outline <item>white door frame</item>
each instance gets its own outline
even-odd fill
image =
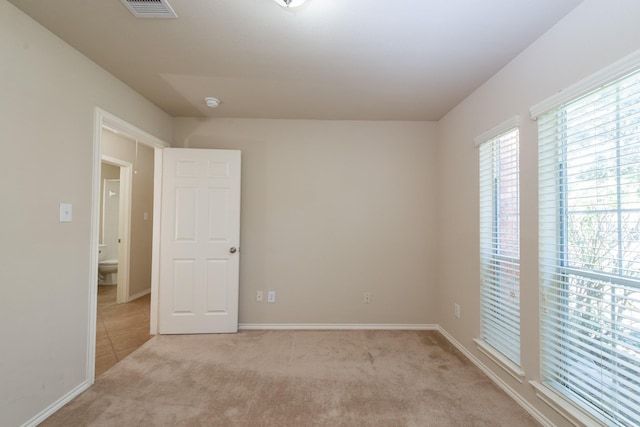
[[[116,299],[117,303],[124,303],[128,302],[129,290],[130,256],[131,238],[131,209],[132,187],[133,176],[132,172],[133,166],[130,162],[124,161],[110,156],[102,155],[102,162],[120,167],[120,201],[119,214],[118,233],[120,241],[118,248],[117,294]]]
[[[117,117],[98,107],[95,107],[93,137],[92,177],[91,225],[90,246],[89,250],[90,256],[89,277],[88,281],[89,291],[89,299],[86,359],[86,379],[89,384],[93,384],[95,380],[95,351],[96,339],[98,258],[100,203],[100,182],[102,155],[102,138],[103,128],[107,127],[153,148],[155,152],[154,179],[154,212],[160,212],[160,177],[162,176],[161,165],[157,160],[162,158],[162,148],[170,147],[168,143]],[[157,330],[157,303],[158,275],[157,270],[159,266],[158,256],[159,252],[159,215],[153,215],[153,222],[152,277],[151,290],[150,325],[150,333],[155,334]]]

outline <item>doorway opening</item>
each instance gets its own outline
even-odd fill
[[[100,197],[99,248],[98,285],[116,285],[116,303],[126,303],[131,300],[130,294],[131,234],[133,183],[132,164],[122,158],[126,155],[114,156],[102,154],[101,158],[100,173]],[[109,151],[112,136],[104,129],[103,147]]]
[[[116,150],[134,143],[103,129],[103,153],[109,152],[112,156],[102,155],[101,165],[99,243],[97,314],[95,368],[95,375],[99,376],[150,339],[149,329],[150,294],[150,258],[146,265],[130,252],[132,247],[140,246],[140,242],[151,244],[151,232],[145,233],[144,224],[135,224],[132,213],[139,214],[140,207],[131,201],[137,192],[145,191],[133,178],[142,178],[145,172],[152,174],[151,165],[146,164],[141,169],[140,174],[131,174],[133,164],[125,161],[127,150]],[[137,286],[142,285],[143,291],[129,291]],[[150,183],[145,190],[152,193],[153,189]],[[146,269],[148,274],[139,274]],[[130,287],[130,278],[134,282]],[[147,213],[148,219],[153,216]]]
[[[157,311],[157,294],[154,290],[154,249],[157,218],[153,214],[157,209],[158,202],[156,184],[160,172],[155,168],[156,158],[161,158],[162,149],[169,144],[96,107],[94,126],[93,184],[91,239],[92,252],[90,271],[91,276],[90,284],[89,323],[87,357],[87,379],[91,384],[99,374],[142,344],[154,333]],[[103,266],[99,269],[101,256],[107,255],[111,261],[117,260],[117,273]],[[111,219],[105,209],[105,198],[118,199],[118,207],[111,209]],[[118,211],[117,221],[113,220],[114,209]],[[98,357],[103,357],[98,367]],[[106,253],[100,254],[102,248]]]

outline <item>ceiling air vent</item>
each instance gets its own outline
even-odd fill
[[[121,0],[122,2],[136,18],[177,18],[177,15],[170,5],[168,4],[167,0]]]

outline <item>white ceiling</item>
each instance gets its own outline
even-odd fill
[[[135,19],[119,0],[8,0],[172,116],[390,120],[437,120],[494,74],[583,0],[311,0],[294,12],[281,8],[271,0],[169,0],[179,19]],[[222,105],[215,110],[205,107],[204,96],[220,97]]]

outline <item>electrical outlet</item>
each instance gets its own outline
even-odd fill
[[[371,294],[368,292],[366,292],[365,291],[363,300],[364,304],[370,304],[371,302]]]
[[[256,294],[256,301],[258,302],[262,302],[263,300],[263,291],[259,290]]]
[[[454,316],[459,319],[460,317],[460,305],[456,303],[454,305]]]
[[[276,295],[275,291],[268,291],[267,300],[268,303],[275,303],[276,301]]]

